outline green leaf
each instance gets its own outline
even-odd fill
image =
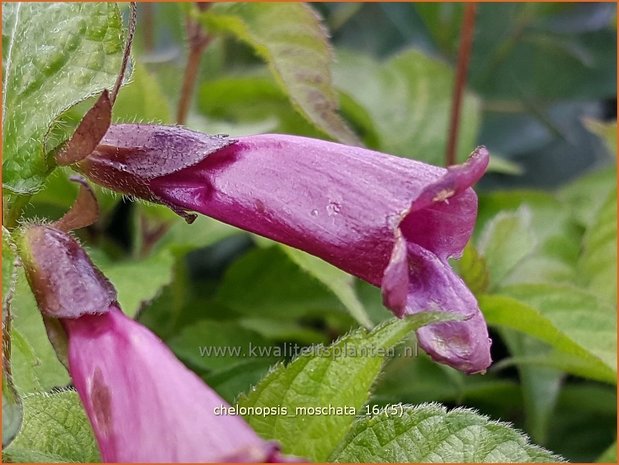
[[[333,59],[326,31],[316,13],[309,5],[300,3],[241,3],[229,4],[219,3],[201,15],[204,25],[212,32],[222,32],[230,34],[251,46],[258,55],[267,62],[274,76],[299,112],[324,133],[341,142],[354,145],[360,142],[337,112],[338,108],[337,95],[332,85],[330,65]]]
[[[497,378],[493,373],[488,373],[484,376],[468,376],[448,366],[436,363],[422,352],[412,357],[397,356],[388,362],[379,379],[372,400],[379,405],[392,404],[400,402],[415,404],[426,402],[440,402],[461,405],[476,406],[486,412],[493,412],[494,416],[503,418],[511,416],[514,411],[521,411],[522,405],[520,388],[515,380]]]
[[[6,373],[3,366],[2,377],[2,443],[4,449],[13,441],[19,430],[23,419],[23,408],[21,399],[15,389],[8,373]]]
[[[248,391],[251,387],[255,385],[266,375],[277,360],[273,358],[259,358],[244,361],[225,369],[203,374],[202,377],[207,384],[215,390],[223,399],[232,404],[243,393]]]
[[[239,77],[229,76],[225,78],[206,81],[201,85],[198,99],[199,109],[207,117],[200,127],[204,127],[205,132],[229,134],[235,136],[272,132],[300,135],[317,138],[324,138],[324,133],[320,131],[290,105],[289,99],[272,77],[266,75],[261,68],[257,73]],[[367,145],[376,147],[376,133],[372,123],[364,108],[346,95],[341,95],[341,113],[353,127]],[[195,115],[192,122],[198,124],[200,121]],[[247,101],[253,102],[248,106]]]
[[[496,246],[505,255],[501,260],[511,257],[512,264],[519,256],[523,256],[507,275],[503,277],[502,282],[493,284],[539,283],[543,282],[575,284],[576,264],[578,258],[581,229],[575,224],[568,208],[553,196],[541,191],[520,191],[498,192],[480,196],[478,226],[485,228],[494,217],[508,215],[519,215],[519,209],[526,209],[530,213],[529,230],[522,230],[523,234],[531,238],[535,237],[536,247],[532,254],[519,249],[524,247],[530,251],[532,243],[524,243],[515,233],[507,235],[518,249],[513,251],[514,247],[502,247],[500,234],[495,241]]]
[[[417,50],[406,50],[382,63],[362,55],[340,52],[334,68],[336,87],[364,107],[375,128],[379,140],[377,148],[385,152],[439,165],[444,164],[444,160],[451,105],[451,97],[454,75],[452,69],[444,62],[431,58]],[[463,160],[474,149],[479,120],[479,101],[468,92],[463,99],[460,133],[457,152],[459,160]]]
[[[599,170],[589,173],[577,179],[563,188],[559,192],[559,196],[571,210],[572,214],[581,225],[589,227],[596,218],[601,207],[606,200],[609,194],[616,185],[617,179],[617,172],[615,167]]]
[[[12,374],[12,337],[10,329],[12,325],[13,300],[11,296],[14,292],[16,274],[14,246],[11,241],[10,234],[3,226],[2,231],[2,358],[3,362],[2,369],[2,441],[3,447],[9,445],[19,431],[23,417],[23,410],[21,398],[15,386]]]
[[[598,463],[613,463],[613,464],[617,462],[617,442],[615,442],[610,446],[604,452],[596,461]]]
[[[118,300],[123,310],[127,315],[135,316],[142,307],[159,295],[162,288],[171,282],[173,277],[174,256],[166,249],[140,260],[128,260],[120,262],[110,262],[92,257],[96,264],[115,287],[118,293]]]
[[[617,191],[615,187],[609,194],[606,201],[602,206],[595,220],[591,225],[584,236],[579,266],[581,282],[600,297],[612,303],[616,303],[617,299]]]
[[[78,184],[68,179],[76,173],[69,168],[62,167],[54,170],[46,179],[44,187],[29,199],[29,205],[22,213],[21,220],[31,220],[38,223],[42,217],[56,219],[62,217],[76,197],[79,190]],[[106,221],[113,212],[114,207],[122,199],[117,194],[100,186],[91,184],[96,196],[99,207],[100,224],[106,224]]]
[[[452,56],[456,54],[461,25],[463,5],[449,2],[436,4],[428,3],[416,3],[414,6],[416,11],[424,22],[429,34],[433,40],[446,56]]]
[[[557,452],[573,463],[593,463],[606,448],[612,443],[616,441],[617,421],[617,401],[616,386],[607,386],[580,380],[575,380],[571,382],[569,380],[563,384],[557,405],[551,420],[550,437],[545,445],[552,450]],[[616,463],[616,460],[609,460],[610,463]]]
[[[496,173],[512,175],[520,175],[524,174],[524,168],[519,164],[513,161],[503,157],[493,154],[491,154],[489,162],[487,169],[487,173]]]
[[[278,245],[252,250],[233,263],[227,271],[222,282],[217,291],[216,300],[231,309],[243,315],[247,315],[289,320],[304,316],[322,314],[326,312],[344,314],[344,309],[340,301],[317,279],[307,273],[289,258],[287,254]]]
[[[244,317],[238,319],[240,325],[244,328],[254,331],[271,340],[280,341],[294,340],[304,344],[323,343],[328,340],[328,336],[318,328],[311,325],[304,326],[302,321],[289,321],[277,319],[262,318],[258,316],[254,317]]]
[[[173,269],[171,282],[161,289],[160,294],[149,304],[147,308],[137,314],[136,319],[142,324],[146,326],[164,341],[173,336],[183,324],[183,318],[189,312],[192,321],[205,317],[196,312],[196,308],[205,308],[202,302],[192,303],[192,294],[190,286],[186,260],[177,260]]]
[[[585,118],[583,122],[586,128],[591,132],[599,136],[603,140],[611,155],[616,157],[617,153],[617,121],[607,122],[602,121],[591,118]]]
[[[287,415],[247,416],[248,423],[264,438],[277,440],[285,453],[292,454],[314,461],[325,461],[341,439],[367,399],[371,388],[382,367],[386,354],[405,337],[420,326],[450,318],[443,313],[421,313],[402,320],[392,320],[379,326],[370,333],[362,328],[342,338],[329,347],[314,346],[286,366],[280,364],[264,378],[257,387],[239,400],[239,405],[246,407],[286,407]],[[302,408],[329,408],[330,407],[350,408],[349,413],[314,415]]]
[[[437,404],[423,404],[418,406],[404,406],[401,414],[389,414],[385,413],[361,419],[354,424],[352,430],[330,459],[336,462],[367,463],[439,463],[450,462],[473,463],[512,462],[559,462],[561,458],[540,447],[530,444],[528,438],[508,424],[494,421],[467,409],[457,408],[448,412],[446,408]]]
[[[572,375],[612,384],[616,383],[616,375],[604,364],[597,361],[592,362],[590,355],[580,355],[552,349],[543,351],[534,355],[518,356],[513,356],[502,360],[493,366],[497,370],[513,366],[519,367],[528,365],[538,367],[553,368]]]
[[[573,287],[547,284],[514,286],[502,289],[502,295],[484,295],[479,297],[480,306],[488,323],[518,330],[543,341],[560,351],[588,360],[593,370],[602,370],[606,372],[606,381],[615,382],[616,374],[616,316],[613,307],[598,299],[592,294]]]
[[[4,450],[4,458],[14,462],[99,462],[100,458],[90,424],[80,403],[77,393],[73,391],[62,391],[51,394],[34,394],[24,398],[24,420],[22,430],[10,446]]]
[[[538,190],[510,190],[508,191],[497,191],[487,194],[479,194],[479,206],[477,223],[478,227],[482,227],[500,213],[504,211],[509,212],[515,212],[520,208],[524,206],[531,211],[531,225],[540,244],[544,242],[550,237],[557,235],[559,230],[561,232],[571,220],[569,210],[563,203],[550,193]]]
[[[515,213],[502,212],[486,225],[479,241],[478,250],[483,255],[490,278],[491,288],[496,288],[521,261],[535,249],[536,239],[531,227],[531,211],[525,207],[520,207]]]
[[[553,99],[603,99],[616,93],[616,32],[609,21],[607,26],[591,30],[584,28],[577,30],[557,26],[566,13],[549,11],[547,5],[540,3],[494,3],[480,5],[476,20],[476,33],[470,61],[469,85],[487,99],[539,101],[546,102]],[[572,24],[584,25],[587,20],[584,15],[587,10],[592,14],[612,16],[607,10],[579,9],[574,5],[556,5],[563,10],[572,9],[577,19],[572,19]],[[556,76],[563,76],[559,81]]]
[[[354,286],[354,278],[350,275],[322,260],[297,249],[285,246],[281,246],[294,263],[295,263],[326,286],[342,303],[357,322],[367,328],[371,328],[373,324],[364,307],[357,296]]]
[[[470,242],[464,249],[461,259],[453,261],[454,266],[457,267],[458,272],[465,282],[470,290],[476,295],[482,293],[488,289],[489,283],[489,275],[485,259]]]
[[[158,226],[162,223],[167,223],[167,231],[157,242],[154,248],[156,254],[163,249],[167,249],[176,256],[181,256],[193,250],[210,246],[223,239],[236,234],[243,232],[236,228],[208,217],[200,215],[193,223],[189,224],[165,206],[139,203],[136,209],[140,220],[155,222]]]
[[[198,102],[200,110],[209,117],[209,127],[212,119],[234,122],[238,124],[269,124],[278,132],[302,135],[313,137],[321,137],[322,133],[313,126],[291,106],[288,97],[271,77],[261,74],[252,76],[230,77],[205,82],[201,85]],[[246,104],[251,101],[251,105]]]
[[[268,345],[268,341],[254,331],[244,328],[235,322],[210,320],[200,320],[183,328],[174,336],[167,341],[170,347],[176,355],[189,365],[202,370],[222,370],[244,362],[253,357],[273,359],[271,350],[275,348]],[[264,351],[269,351],[268,354],[262,355]]]
[[[131,81],[121,89],[114,104],[113,111],[113,122],[118,123],[127,122],[131,123],[136,122],[142,122],[166,124],[172,121],[170,105],[165,94],[163,92],[154,76],[150,74],[146,68],[139,63],[135,63],[131,75]]]
[[[10,233],[3,225],[2,230],[2,291],[3,303],[10,290],[14,271],[14,262],[15,258],[14,247],[11,243],[11,238]]]
[[[117,6],[112,3],[7,3],[3,8],[3,187],[15,193],[30,194],[40,189],[49,170],[44,151],[44,139],[54,120],[76,103],[113,85],[120,68],[123,47],[122,22]]]
[[[528,364],[518,364],[518,369],[525,416],[525,429],[537,443],[545,444],[548,440],[549,423],[553,416],[558,396],[565,377],[564,372],[551,367]],[[504,329],[500,334],[513,357],[521,357],[542,354],[549,351],[548,347],[543,343],[524,334]]]
[[[65,386],[69,381],[69,377],[65,368],[59,361],[49,340],[39,311],[35,300],[23,274],[19,273],[12,309],[13,319],[11,338],[12,346],[12,367],[14,383],[18,391],[23,394],[46,391],[59,386]]]

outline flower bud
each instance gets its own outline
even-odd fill
[[[76,318],[88,314],[104,313],[117,298],[115,288],[96,267],[76,240],[69,234],[47,225],[29,225],[18,236],[18,250],[25,269],[25,273],[40,310],[45,316],[57,318]]]

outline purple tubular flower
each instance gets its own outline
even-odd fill
[[[164,344],[146,328],[123,314],[116,305],[111,305],[104,314],[93,316],[89,315],[76,319],[66,319],[62,322],[69,335],[69,365],[74,383],[93,426],[103,459],[108,462],[267,462],[280,461],[276,444],[263,441],[240,417],[225,415],[225,408],[229,406],[196,375],[181,364]]]
[[[95,152],[79,163],[78,169],[93,181],[120,192],[164,204],[179,212],[198,212],[313,254],[356,276],[382,288],[384,304],[398,316],[429,310],[453,312],[464,320],[426,326],[418,331],[419,344],[434,359],[469,373],[482,372],[490,365],[490,342],[485,322],[474,297],[447,262],[449,257],[458,257],[472,234],[477,210],[477,197],[471,187],[484,173],[490,156],[484,147],[477,148],[466,163],[446,169],[361,148],[289,135],[255,135],[232,140],[211,137],[176,127],[144,125],[116,125],[111,127]]]
[[[21,236],[19,248],[26,274],[44,317],[59,319],[68,340],[68,369],[91,423],[104,461],[109,462],[269,462],[284,461],[275,443],[262,440],[241,417],[224,414],[228,405],[196,375],[179,362],[163,342],[146,328],[123,314],[118,305],[114,288],[94,265],[79,244],[67,233],[49,226],[36,225],[27,227]]]

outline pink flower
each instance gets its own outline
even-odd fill
[[[448,264],[448,258],[459,256],[472,233],[477,213],[477,198],[471,187],[484,173],[489,157],[485,148],[479,147],[465,164],[446,169],[365,149],[301,137],[281,135],[262,135],[243,137],[236,140],[208,136],[176,127],[128,124],[111,126],[101,143],[93,153],[79,163],[78,169],[95,182],[119,192],[163,204],[188,217],[188,212],[198,212],[313,254],[356,276],[382,288],[384,303],[398,316],[429,310],[453,312],[461,316],[463,321],[435,324],[420,329],[417,334],[421,347],[436,360],[470,373],[484,371],[491,362],[487,327],[473,295]]]
[[[30,226],[22,233],[20,251],[27,277],[44,317],[59,319],[68,339],[68,366],[72,378],[93,428],[103,460],[107,462],[267,462],[283,461],[276,444],[262,440],[241,417],[220,414],[228,405],[194,373],[186,368],[160,340],[145,327],[124,315],[118,305],[114,288],[94,265],[79,244],[67,233],[48,226]]]
[[[261,440],[242,418],[221,414],[222,407],[229,406],[196,375],[181,364],[166,346],[148,329],[124,315],[113,303],[104,314],[62,320],[69,337],[69,368],[76,388],[93,426],[103,459],[108,462],[266,462],[278,461],[278,445]]]

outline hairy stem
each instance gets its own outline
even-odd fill
[[[475,24],[475,18],[477,7],[477,3],[467,3],[465,7],[460,36],[460,42],[455,80],[452,101],[447,146],[445,156],[445,165],[448,166],[456,164],[457,147],[458,137],[460,126],[460,118],[462,99],[466,81],[472,46]]]
[[[12,337],[11,327],[13,318],[11,308],[17,283],[18,269],[21,265],[19,259],[15,258],[10,278],[10,283],[8,288],[7,295],[3,296],[2,309],[2,347],[3,369],[9,378],[12,376],[11,363],[12,342],[11,335]],[[17,251],[14,244],[11,241],[10,246],[16,257],[17,257]],[[11,382],[11,388],[14,390]]]
[[[211,37],[204,31],[197,20],[188,15],[186,22],[187,33],[188,37],[189,52],[184,74],[182,88],[177,110],[177,124],[185,124],[189,111],[193,90],[195,86],[200,66],[201,57],[203,52],[211,41]],[[205,11],[211,4],[197,3],[197,6],[200,11]]]
[[[119,74],[112,90],[110,93],[110,103],[113,105],[124,79],[125,72],[128,64],[137,22],[137,6],[136,2],[130,2],[130,14],[128,26],[128,30],[122,62]]]
[[[23,209],[28,203],[30,199],[31,195],[21,195],[11,196],[13,195],[5,197],[3,201],[3,217],[2,224],[9,230],[13,230],[18,224]]]

